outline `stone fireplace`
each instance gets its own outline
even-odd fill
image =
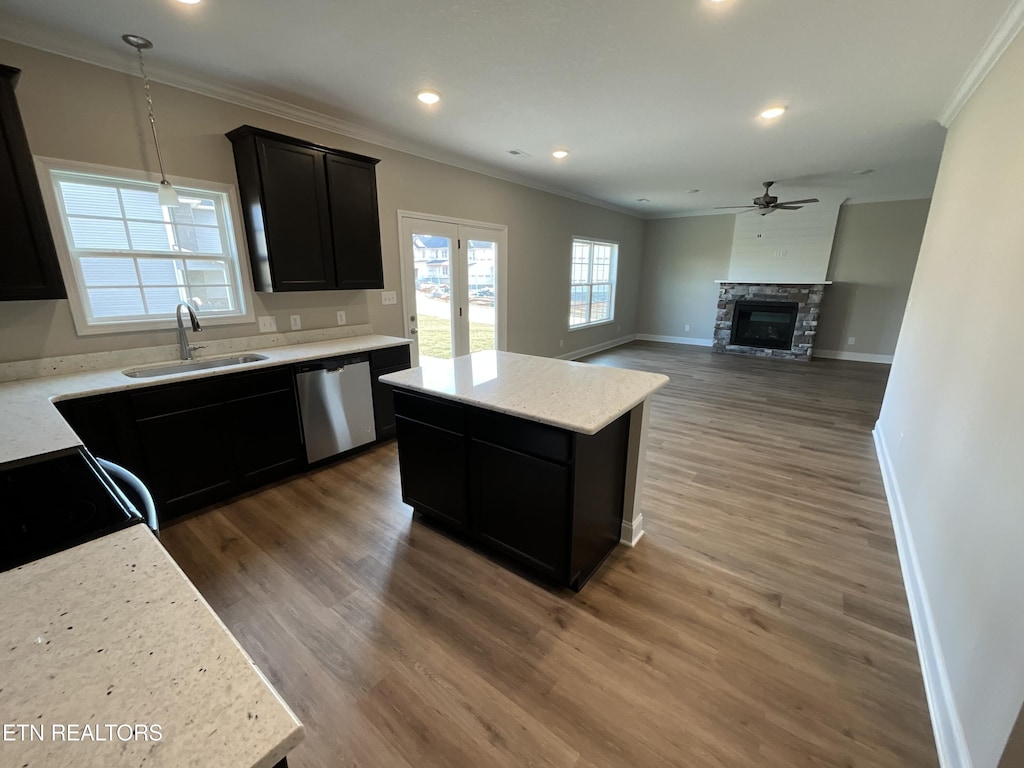
[[[826,283],[764,283],[719,281],[720,286],[713,349],[717,352],[751,355],[805,361],[811,360],[819,313]]]

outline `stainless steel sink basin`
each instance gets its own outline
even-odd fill
[[[132,378],[145,378],[175,374],[238,365],[265,360],[266,356],[258,354],[246,354],[244,355],[213,359],[185,361],[160,366],[123,370],[123,374]]]

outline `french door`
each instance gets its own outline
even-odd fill
[[[431,359],[448,359],[473,352],[504,348],[503,302],[505,253],[507,236],[505,227],[399,212],[403,284],[403,303],[407,333],[413,341],[411,348],[414,366]]]

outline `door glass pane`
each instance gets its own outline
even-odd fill
[[[433,358],[450,359],[453,355],[453,342],[451,318],[451,270],[452,240],[446,237],[414,233],[412,237],[416,295],[416,307],[419,355],[423,358]]]
[[[469,303],[470,351],[475,352],[496,349],[495,316],[495,269],[497,254],[497,243],[492,241],[469,239],[467,248]]]

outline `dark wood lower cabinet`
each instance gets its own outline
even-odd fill
[[[374,410],[375,429],[378,441],[395,437],[396,426],[392,387],[379,381],[382,375],[408,369],[410,365],[410,349],[408,344],[370,351],[371,382]]]
[[[400,465],[403,499],[420,511],[435,517],[464,531],[468,531],[466,475],[466,448],[464,435],[409,419],[398,417],[396,421],[400,448]]]
[[[568,552],[566,546],[569,521],[566,511],[570,503],[570,468],[474,439],[470,445],[470,504],[473,511],[472,526],[474,533],[491,546],[556,580],[562,577]]]
[[[229,495],[235,482],[234,460],[233,455],[235,444],[230,435],[232,422],[229,410],[219,403],[139,419],[136,424],[142,455],[143,477],[156,502],[160,521],[164,522]]]
[[[305,464],[295,391],[289,379],[283,382],[287,387],[231,401],[230,406],[233,432],[237,448],[235,455],[238,483],[247,490],[280,479],[296,472]]]
[[[286,366],[210,377],[58,402],[57,408],[93,454],[120,464],[140,477],[152,491],[161,523],[246,491],[302,471],[307,467],[292,368]],[[373,394],[375,416],[385,429],[378,439],[387,439],[395,434],[395,422],[391,388],[376,381],[380,374],[409,367],[409,347],[401,346],[371,351],[371,363],[376,363]]]
[[[557,583],[579,590],[619,542],[624,501],[630,417],[627,413],[595,435],[589,436],[398,388],[394,393],[403,499],[421,513],[456,527],[481,547],[503,555]]]

